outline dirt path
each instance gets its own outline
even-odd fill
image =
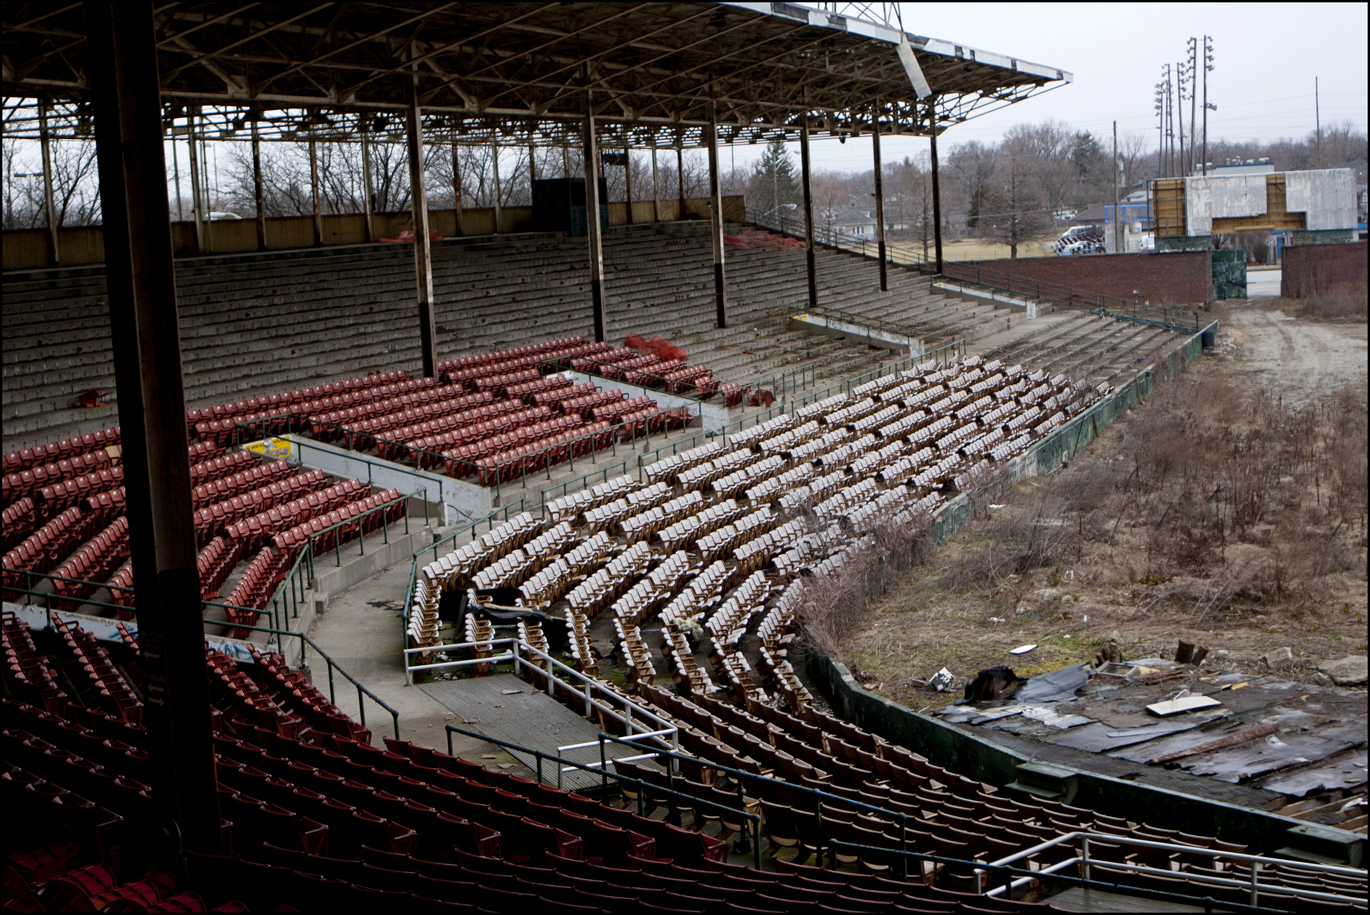
[[[1347,384],[1355,384],[1364,389],[1367,383],[1367,324],[1313,323],[1290,317],[1281,311],[1248,304],[1235,306],[1223,326],[1220,341],[1225,337],[1227,345],[1235,347],[1233,368],[1240,373],[1247,373],[1298,403],[1305,402],[1311,394],[1328,392]]]

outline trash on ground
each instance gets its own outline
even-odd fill
[[[1147,710],[1160,717],[1166,717],[1172,715],[1220,705],[1220,702],[1207,696],[1185,696],[1152,704],[1146,706]]]
[[[1032,703],[1067,701],[1074,698],[1076,692],[1088,682],[1089,674],[1084,663],[1080,663],[1036,676],[1030,678],[1015,697],[1019,702]]]
[[[928,686],[938,692],[945,691],[952,683],[955,677],[946,667],[942,667],[928,682]]]
[[[1029,652],[1035,649],[1038,645],[1034,644],[1028,644],[1022,645],[1010,650],[1010,654],[1017,655],[1021,655]]]
[[[986,702],[1005,699],[1014,694],[1026,681],[1019,677],[1012,669],[1001,664],[985,670],[981,670],[977,675],[965,688],[965,701],[970,702]]]

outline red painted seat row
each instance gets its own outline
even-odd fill
[[[477,471],[475,462],[481,458],[495,453],[511,451],[528,444],[583,427],[586,423],[578,416],[563,416],[529,425],[516,427],[500,433],[483,435],[476,440],[443,453],[446,475],[458,478],[470,475]]]
[[[33,499],[27,496],[3,509],[3,549],[7,552],[31,535],[41,520]]]
[[[199,575],[201,600],[211,600],[217,598],[219,590],[228,575],[243,557],[244,552],[242,542],[216,538],[197,555],[197,567]]]
[[[441,362],[436,366],[441,373],[461,368],[502,362],[527,355],[535,355],[582,345],[586,342],[582,336],[575,336],[489,353],[467,356]]]
[[[123,466],[102,467],[90,473],[42,488],[39,492],[43,515],[48,517],[82,502],[89,497],[122,485],[123,479]]]
[[[511,386],[537,381],[541,376],[536,366],[524,369],[474,380],[474,385],[477,391],[488,391],[501,397],[506,396],[507,389]]]
[[[263,413],[284,412],[296,406],[336,395],[401,383],[409,378],[403,371],[390,371],[291,391],[237,402],[190,410],[187,414],[188,431],[198,423]]]
[[[383,524],[391,523],[404,515],[406,502],[397,489],[392,488],[385,491],[348,504],[307,521],[271,538],[272,545],[276,551],[293,559],[308,543],[312,543],[316,552],[326,552],[359,536],[377,529]],[[383,511],[373,511],[387,505]]]
[[[296,468],[284,461],[267,461],[229,475],[198,485],[192,490],[192,503],[196,508],[218,502],[279,482],[283,483],[296,474]]]
[[[498,428],[506,420],[514,416],[544,417],[552,415],[552,409],[538,407],[528,408],[520,401],[498,401],[439,420],[418,424],[418,431],[422,433],[427,425],[428,433],[405,441],[399,438],[400,430],[392,434],[385,443],[377,442],[381,455],[397,458],[414,449],[436,452],[467,441],[470,434],[466,429],[477,427],[487,430]],[[439,458],[427,456],[414,456],[415,466],[433,466]]]
[[[45,487],[88,474],[103,466],[112,464],[109,456],[103,449],[35,467],[15,473],[7,474],[0,482],[3,492],[0,501],[7,506],[25,497],[36,496]]]
[[[73,609],[102,583],[108,580],[113,573],[130,555],[127,517],[118,517],[88,543],[56,569],[53,584],[54,593],[65,599],[58,602],[59,607]]]
[[[527,473],[535,472],[568,460],[573,457],[580,457],[609,446],[613,433],[609,424],[600,422],[591,424],[504,452],[495,454],[479,460],[476,467],[479,485],[488,486],[519,479]]]
[[[509,386],[505,391],[505,397],[521,400],[530,405],[534,403],[534,395],[571,386],[573,381],[563,375],[554,375],[540,378],[536,380]]]
[[[377,431],[367,424],[391,415],[413,410],[425,417],[445,416],[493,400],[491,396],[467,393],[463,388],[451,386],[429,388],[423,391],[310,417],[312,436],[326,441],[346,436],[344,431]]]
[[[63,622],[54,613],[51,617],[53,627],[94,685],[94,690],[108,711],[133,724],[141,724],[142,703],[111,660],[108,653],[92,634],[74,622]]]
[[[120,441],[120,427],[115,427],[71,437],[67,439],[5,454],[0,469],[6,475],[35,467],[118,445]]]
[[[662,387],[661,377],[666,373],[673,372],[685,366],[684,360],[664,360],[637,368],[615,372],[608,377],[621,378],[625,383],[646,387]]]
[[[244,549],[249,552],[257,549],[276,535],[296,527],[316,517],[345,508],[349,504],[364,498],[371,488],[363,481],[354,479],[337,484],[316,488],[297,498],[255,514],[243,520],[227,525],[224,533],[233,540],[242,543]]]
[[[29,628],[13,611],[5,611],[0,636],[3,640],[6,665],[6,686],[15,692],[19,698],[50,713],[60,715],[65,709],[67,696],[59,685],[46,657],[39,653]]]
[[[211,537],[225,533],[228,528],[250,517],[261,514],[332,485],[332,478],[319,469],[307,473],[284,477],[265,486],[211,505],[196,512],[195,521],[198,542],[204,543]]]
[[[293,556],[267,548],[257,554],[225,602],[233,607],[248,608],[252,610],[262,610],[270,603],[280,582],[284,579],[293,561]],[[229,610],[231,622],[255,626],[257,620],[256,614],[241,615]],[[235,637],[243,638],[248,630],[235,630]]]
[[[612,390],[605,390],[587,394],[565,400],[560,403],[560,408],[563,413],[568,415],[574,413],[588,416],[593,415],[594,410],[599,407],[618,402],[625,399],[622,391]]]
[[[447,401],[424,406],[407,407],[346,426],[348,431],[364,435],[379,435],[426,421],[432,421],[469,413],[495,402],[494,396],[488,392],[465,394]]]
[[[6,570],[19,569],[37,572],[47,572],[68,555],[73,547],[89,538],[100,526],[99,518],[72,507],[54,518],[5,555],[4,566]]]

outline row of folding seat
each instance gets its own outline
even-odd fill
[[[667,393],[676,394],[686,394],[696,391],[702,387],[707,388],[713,386],[716,381],[712,373],[707,367],[699,366],[677,368],[660,375],[658,385],[664,388]]]
[[[254,551],[277,534],[299,525],[315,517],[340,509],[369,493],[370,486],[363,481],[355,479],[330,484],[331,478],[310,479],[314,472],[293,479],[304,481],[290,493],[281,493],[280,498],[295,497],[268,507],[266,500],[256,504],[248,503],[240,513],[249,515],[241,520],[230,522],[226,513],[223,533],[235,542],[241,542],[245,551]]]
[[[39,653],[27,625],[20,620],[14,612],[6,610],[3,616],[3,626],[0,632],[3,638],[6,666],[5,680],[7,688],[15,688],[17,692],[27,692],[30,703],[60,715],[66,706],[66,695],[59,685],[45,657]]]
[[[5,475],[0,482],[0,503],[7,507],[22,498],[36,496],[45,487],[86,475],[111,464],[110,456],[103,450],[95,450],[51,463],[35,465],[31,468]]]
[[[544,439],[526,444],[479,459],[476,463],[478,484],[484,486],[494,486],[499,483],[512,481],[555,465],[609,447],[613,433],[608,423],[592,422],[579,428],[551,435]]]
[[[87,597],[98,587],[97,583],[106,581],[120,564],[130,556],[127,516],[121,516],[113,521],[54,571],[53,592],[59,596],[58,606],[67,609],[74,609],[81,600]]]
[[[407,501],[395,487],[382,492],[353,501],[271,537],[271,544],[279,553],[295,557],[306,543],[312,543],[316,551],[325,552],[396,521],[405,515]]]
[[[588,489],[577,491],[544,503],[544,510],[550,521],[555,524],[565,520],[575,520],[586,511],[625,496],[639,485],[630,475],[625,474],[607,480]]]
[[[611,401],[589,410],[590,417],[596,420],[612,423],[618,422],[622,417],[629,414],[656,411],[658,405],[647,394],[637,397]]]
[[[289,669],[283,657],[276,653],[262,653],[254,646],[249,648],[255,664],[271,679],[263,681],[269,686],[274,682],[274,693],[280,705],[300,715],[320,732],[340,734],[354,740],[369,743],[371,739],[371,730],[347,716],[307,678]]]
[[[347,432],[353,433],[365,440],[369,436],[387,433],[426,421],[430,421],[457,414],[494,401],[494,396],[487,392],[470,393],[458,386],[445,386],[433,388],[394,400],[369,403],[365,409],[368,415],[347,416],[352,410],[327,415],[340,415],[348,421],[341,423]],[[327,430],[334,438],[340,430]],[[311,422],[323,421],[312,416]]]
[[[702,562],[708,563],[728,557],[744,544],[765,534],[779,526],[780,518],[769,506],[763,505],[755,510],[696,539],[692,547],[693,551],[699,554]]]
[[[0,548],[7,552],[22,542],[33,533],[40,520],[33,498],[26,496],[3,509],[3,519],[0,528],[3,532],[3,544]]]
[[[588,618],[592,619],[632,585],[634,578],[645,570],[650,558],[650,551],[646,543],[638,542],[580,582],[567,594],[566,599],[572,609]]]
[[[276,589],[287,573],[294,559],[292,555],[267,547],[257,553],[225,602],[233,607],[261,610],[267,606],[275,595]],[[231,620],[237,624],[255,625],[257,617],[253,615],[249,618],[241,615]],[[238,630],[243,634],[247,630]]]
[[[587,424],[578,416],[565,416],[529,422],[537,412],[547,408],[541,407],[514,414],[497,424],[500,431],[491,430],[478,439],[443,452],[443,456],[447,475],[458,478],[471,475],[475,471],[478,460],[492,454],[509,451],[546,438],[582,429]]]
[[[260,727],[290,738],[297,738],[309,727],[299,716],[281,707],[271,693],[264,690],[230,658],[219,650],[206,647],[205,654],[214,701],[220,704],[224,715],[231,724],[235,722],[245,727]]]
[[[397,386],[397,392],[384,392],[386,398],[369,401],[361,405],[309,416],[310,435],[324,441],[334,440],[343,434],[341,428],[352,429],[359,424],[409,410],[418,410],[423,416],[433,417],[457,411],[487,400],[479,395],[469,394],[462,389],[450,386],[438,386],[434,379],[423,379],[430,383],[422,387],[407,387],[418,380],[412,380],[403,386]]]
[[[377,373],[290,391],[286,393],[187,411],[187,429],[193,429],[196,423],[203,421],[229,419],[260,413],[285,412],[295,406],[338,395],[396,384],[408,380],[406,372],[396,370]]]
[[[558,401],[558,407],[565,415],[578,414],[588,419],[593,416],[594,411],[598,408],[623,401],[625,396],[620,390],[597,390]]]
[[[549,392],[574,385],[571,378],[559,374],[557,375],[545,376],[519,384],[511,385],[505,389],[505,396],[510,399],[520,400],[528,404],[534,403],[534,396],[540,393]]]
[[[298,474],[297,469],[282,460],[266,464],[247,473],[260,474],[246,485],[262,484],[237,494],[232,494],[197,511],[194,515],[197,539],[201,542],[226,532],[240,522],[290,503],[309,494],[328,488],[333,482],[331,477],[320,469]],[[225,487],[227,493],[231,487]]]
[[[99,520],[95,515],[83,513],[79,508],[70,508],[58,515],[4,555],[4,567],[7,572],[14,570],[27,570],[37,572],[46,572],[54,567],[69,554],[74,546],[85,541],[98,529]]]
[[[643,478],[647,483],[665,482],[669,484],[676,483],[680,473],[691,468],[711,461],[726,450],[722,442],[709,442],[711,443],[668,456],[643,467]],[[737,435],[744,435],[759,427],[753,427]]]
[[[202,600],[212,600],[217,598],[221,586],[231,572],[244,555],[243,544],[239,541],[222,538],[215,538],[197,555],[197,562]]]
[[[459,445],[497,429],[510,417],[524,417],[531,420],[552,415],[551,407],[528,407],[520,401],[494,401],[478,407],[474,407],[440,419],[418,424],[417,436],[402,440],[397,433],[388,438],[378,438],[377,443],[378,452],[395,460],[408,451],[417,467],[434,466],[442,461],[440,452],[444,449]]]
[[[43,487],[38,493],[40,501],[39,513],[44,517],[50,517],[82,502],[90,496],[107,491],[123,483],[123,468],[121,464],[114,466],[103,466],[89,473]]]
[[[460,368],[501,362],[528,355],[538,355],[585,345],[584,337],[578,335],[514,348],[467,356],[441,362],[436,366],[440,372],[450,371]],[[607,344],[601,344],[602,348],[612,348]]]
[[[665,409],[653,405],[643,407],[633,412],[620,415],[617,420],[620,441],[626,444],[635,444],[637,439],[654,432],[672,431],[685,428],[693,418],[689,407]]]
[[[598,389],[591,381],[539,392],[533,395],[533,402],[538,405],[544,405],[554,410],[559,410],[562,403],[569,400],[575,400],[595,393]]]
[[[76,665],[82,668],[90,680],[98,701],[105,705],[108,711],[133,724],[141,724],[143,704],[111,660],[108,653],[92,634],[73,621],[64,621],[51,613],[52,626],[76,660]]]
[[[7,475],[67,459],[120,444],[120,426],[83,434],[66,439],[5,454],[0,472]]]

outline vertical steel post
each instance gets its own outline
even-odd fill
[[[314,245],[320,247],[323,243],[323,234],[319,188],[319,179],[315,136],[313,127],[311,127],[308,144],[313,223]]]
[[[501,197],[502,193],[499,166],[499,146],[497,142],[492,142],[491,153],[493,186],[494,234],[503,234]]]
[[[634,225],[633,208],[633,199],[631,153],[628,138],[625,133],[624,148],[624,153],[626,208],[625,225]]]
[[[658,151],[654,141],[652,149],[652,175],[653,197],[653,222],[661,222],[660,199],[658,177]]]
[[[369,137],[371,124],[366,123],[366,114],[359,115],[359,128],[362,165],[364,214],[365,220],[365,236],[367,242],[374,242],[376,237],[374,219],[374,199]]]
[[[591,94],[587,89],[585,102],[586,108],[583,142],[587,234],[588,238],[593,332],[595,342],[604,342],[607,338],[604,302],[603,277],[604,273],[599,185],[600,162],[594,127],[593,106]]]
[[[683,140],[678,138],[676,148],[678,187],[678,205],[677,220],[684,220],[686,217],[686,203],[685,188],[683,166]]]
[[[801,170],[805,233],[807,272],[808,300],[810,308],[816,308],[818,304],[817,293],[815,240],[811,186],[811,168],[809,116],[806,110],[801,123]]]
[[[878,105],[872,105],[871,114],[871,124],[873,148],[874,184],[876,234],[879,264],[879,287],[881,291],[888,291],[888,283],[884,207],[882,164],[879,127],[880,110]]]
[[[1114,251],[1115,255],[1125,253],[1123,240],[1124,236],[1122,229],[1119,190],[1119,167],[1117,141],[1117,131],[1116,120],[1113,120],[1113,161],[1112,165],[1113,179]]]
[[[462,187],[460,173],[460,167],[457,142],[454,133],[451,144],[454,205],[454,220],[455,226],[454,235],[459,237],[464,235],[462,205]]]
[[[195,131],[197,108],[191,107],[187,116],[188,129],[189,165],[193,203],[192,212],[194,220],[194,254],[199,255],[205,252],[203,198],[201,192],[201,181]]]
[[[424,153],[422,133],[422,116],[418,98],[417,74],[409,82],[409,104],[407,108],[407,141],[410,175],[416,278],[422,365],[424,377],[435,378],[437,373],[436,334],[431,256],[424,170]]]
[[[528,127],[528,152],[529,162],[528,166],[530,185],[530,204],[531,202],[531,182],[536,179],[536,150],[535,143],[536,121],[530,119]]]
[[[173,256],[166,187],[155,32],[151,5],[94,0],[86,4],[86,65],[95,111],[97,157],[103,213],[107,284],[120,419],[130,545],[138,585],[137,605],[151,762],[156,774],[152,796],[168,838],[196,851],[220,854],[218,802],[204,663],[204,636],[195,545]]]
[[[930,143],[931,175],[932,179],[935,253],[935,267],[937,275],[943,273],[943,247],[940,190],[939,159],[937,145],[937,128],[935,108],[936,104],[936,96],[929,98],[927,108]]]
[[[266,225],[264,209],[263,181],[262,177],[259,130],[256,118],[253,116],[251,126],[256,231],[258,250],[266,250]]]
[[[722,211],[722,199],[717,146],[718,137],[715,102],[709,101],[709,121],[706,127],[706,143],[708,150],[711,236],[712,244],[714,284],[716,312],[716,328],[723,329],[727,327],[726,279]]]
[[[48,108],[50,101],[44,97],[39,102],[40,139],[46,223],[47,258],[49,266],[57,266],[60,262],[60,256],[58,240],[58,221],[54,198],[50,147],[51,139],[48,124]]]

